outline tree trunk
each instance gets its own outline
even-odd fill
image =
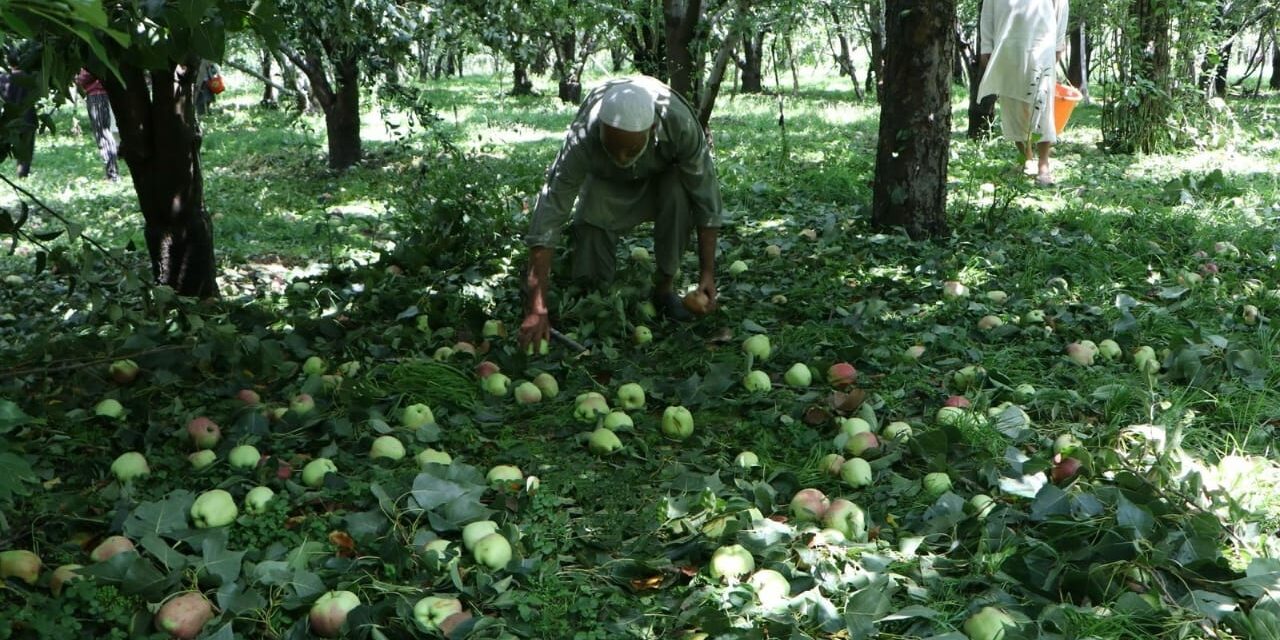
[[[731,57],[734,57],[734,43],[738,41],[749,17],[750,0],[737,0],[733,22],[721,43],[714,61],[698,106],[699,110],[698,117],[704,131],[710,132],[710,118],[723,82],[724,75]]]
[[[736,63],[741,72],[741,81],[740,92],[757,94],[763,92],[763,43],[766,33],[763,29],[742,37],[742,55]]]
[[[270,81],[272,73],[273,61],[270,52],[263,48],[260,53],[260,71],[263,77],[267,79],[264,83],[263,92],[260,105],[265,107],[274,108],[277,102],[274,84]]]
[[[886,24],[884,0],[874,0],[869,3],[867,16],[868,20],[870,62],[866,79],[866,90],[869,94],[874,91],[878,103],[883,103],[883,80],[885,61],[885,38]]]
[[[969,99],[967,136],[971,139],[983,139],[990,135],[994,125],[996,96],[992,95],[979,100],[980,83],[985,70],[981,65],[980,60],[982,35],[981,30],[981,21],[980,19],[974,40],[974,44],[970,51],[972,57],[968,60],[969,70]],[[982,2],[980,2],[978,14],[982,13]]]
[[[1228,18],[1233,3],[1229,0],[1218,0],[1218,9],[1213,18],[1211,26],[1211,32],[1218,42],[1227,41],[1218,47],[1216,60],[1211,56],[1206,56],[1201,68],[1201,85],[1207,97],[1221,96],[1225,97],[1227,90],[1227,74],[1229,70],[1233,48],[1233,39],[1229,39],[1232,31],[1228,24]]]
[[[1272,52],[1272,63],[1271,74],[1268,87],[1272,89],[1280,89],[1280,43],[1273,43]]]
[[[513,61],[513,86],[510,94],[513,96],[527,96],[533,94],[533,83],[530,77],[528,63],[519,56],[516,56],[516,60]]]
[[[1067,72],[1067,79],[1070,84],[1080,90],[1083,96],[1083,100],[1085,104],[1091,103],[1089,83],[1089,72],[1091,61],[1091,49],[1086,20],[1081,16],[1072,28],[1068,36],[1069,54],[1070,54]]]
[[[626,51],[623,46],[614,44],[609,47],[611,72],[616,75],[621,73],[624,69],[626,61]]]
[[[935,0],[924,3],[908,0],[886,0],[885,16],[886,52],[873,201],[872,223],[879,228],[903,227],[913,239],[945,236],[948,232],[946,213],[946,191],[951,119],[951,97],[950,68],[953,60],[956,13],[955,0]]]
[[[112,73],[104,69],[92,69],[106,89],[121,137],[120,155],[128,165],[145,223],[144,232],[153,274],[157,283],[170,286],[180,295],[211,297],[218,296],[214,258],[212,225],[203,203],[203,179],[200,160],[201,136],[195,114],[194,95],[199,60],[193,57],[183,65],[172,64],[149,74],[137,67],[117,62],[124,84]]]
[[[1172,111],[1170,88],[1172,81],[1170,52],[1172,21],[1169,5],[1173,0],[1134,0],[1129,9],[1129,16],[1135,28],[1132,34],[1122,33],[1120,49],[1117,53],[1117,91],[1128,92],[1133,96],[1105,101],[1102,116],[1103,146],[1109,150],[1122,153],[1151,153],[1167,148],[1173,139],[1167,125],[1168,114]]]
[[[577,59],[577,35],[571,28],[567,28],[565,33],[554,36],[554,66],[558,82],[558,97],[564,102],[570,104],[576,104],[581,101],[582,93],[582,88],[579,69],[576,65]]]
[[[851,48],[848,36],[841,21],[839,13],[831,2],[826,2],[825,6],[839,44],[839,52],[835,58],[841,75],[848,76],[857,86],[857,79],[856,72],[852,58]]]
[[[662,14],[654,12],[655,2],[642,3],[641,8],[635,15],[636,29],[624,31],[624,38],[631,51],[633,63],[637,72],[663,80],[667,79],[665,40]]]
[[[326,46],[334,73],[334,84],[329,82],[323,59],[314,52],[301,53],[285,48],[285,53],[303,72],[310,79],[312,91],[325,116],[329,155],[328,166],[335,170],[344,170],[358,162],[361,155],[359,85],[359,66],[356,52],[350,52]]]
[[[697,27],[701,17],[702,0],[663,0],[664,10],[669,86],[687,99],[696,104],[698,100],[697,78],[700,70],[697,65],[693,47]]]

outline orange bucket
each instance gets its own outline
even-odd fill
[[[1055,88],[1055,100],[1054,105],[1055,127],[1057,134],[1061,135],[1066,127],[1073,110],[1083,97],[1082,93],[1076,88],[1066,84],[1058,83]]]

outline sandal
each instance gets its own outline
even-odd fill
[[[1037,187],[1047,188],[1056,186],[1056,180],[1048,174],[1037,175],[1035,182]]]

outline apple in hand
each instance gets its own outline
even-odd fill
[[[380,458],[386,458],[395,461],[401,460],[407,454],[404,445],[396,437],[389,435],[384,435],[375,439],[371,446],[370,453],[370,457],[375,459]]]
[[[140,369],[134,360],[125,359],[113,362],[109,367],[108,372],[114,382],[121,385],[125,385],[134,381],[138,375]]]
[[[199,592],[193,591],[181,594],[166,601],[156,613],[155,625],[158,630],[169,634],[171,638],[179,640],[191,640],[199,636],[202,629],[214,616],[211,604],[205,596]]]
[[[190,513],[194,525],[198,528],[214,528],[227,525],[234,521],[238,514],[238,509],[230,493],[221,489],[214,489],[200,494],[196,499],[191,508]]]
[[[644,408],[646,399],[644,390],[642,386],[636,383],[628,383],[621,386],[617,392],[617,397],[619,405],[625,410],[635,410]]]
[[[401,420],[401,424],[405,427],[411,429],[415,429],[428,424],[433,424],[435,420],[429,405],[419,403],[408,406],[404,409]]]
[[[322,487],[325,476],[330,473],[337,473],[338,469],[333,461],[327,458],[317,458],[307,463],[303,469],[301,478],[304,485],[314,488]]]
[[[308,618],[311,631],[317,635],[327,638],[334,638],[341,635],[349,613],[361,604],[359,597],[352,591],[328,591],[317,599],[310,610]]]
[[[111,465],[110,470],[120,483],[127,483],[150,473],[149,465],[142,453],[131,451],[120,455]]]
[[[669,406],[664,411],[661,422],[661,432],[669,438],[677,440],[684,440],[691,436],[694,426],[693,418],[689,410],[682,406]]]

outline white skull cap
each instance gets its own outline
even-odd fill
[[[619,82],[608,88],[596,108],[599,122],[623,131],[638,132],[650,130],[655,121],[655,99],[653,94],[638,82]]]

